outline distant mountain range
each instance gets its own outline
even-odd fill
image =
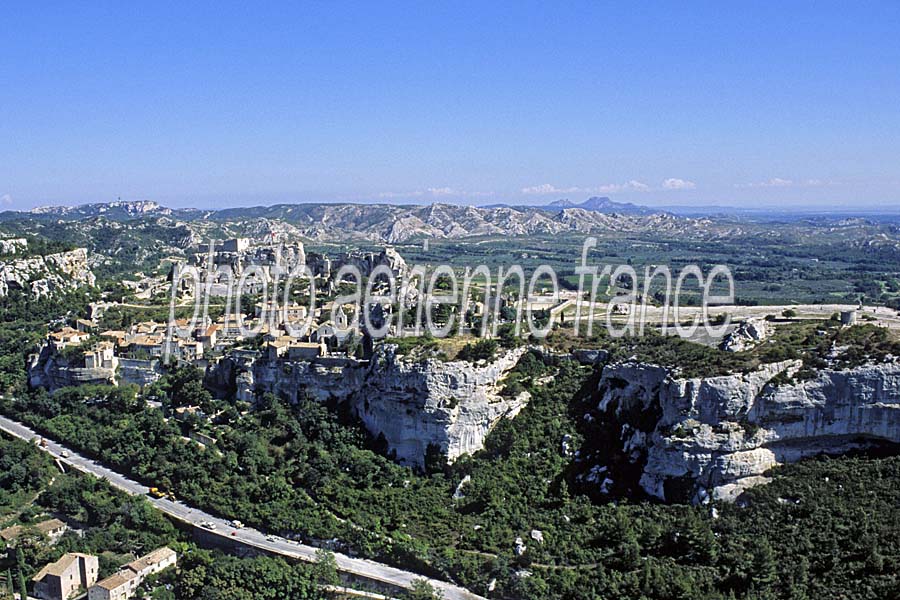
[[[539,210],[551,212],[555,212],[560,210],[576,208],[588,211],[609,214],[634,215],[647,215],[664,213],[668,211],[630,203],[616,202],[607,197],[592,197],[581,203],[575,203],[567,199],[560,199],[545,205],[538,206],[526,205],[512,206],[505,204],[495,204],[486,206],[482,208],[493,208],[510,207],[525,210]]]
[[[75,219],[99,216],[105,216],[111,219],[131,218],[149,215],[173,215],[173,210],[162,206],[152,201],[115,201],[117,202],[87,204],[73,207],[67,206],[46,206],[33,209],[27,213],[39,217]]]
[[[831,227],[852,239],[871,239],[877,245],[894,242],[898,228],[895,221],[882,220],[887,229],[872,228],[881,219],[849,220],[833,215],[814,216],[810,214],[777,220],[764,216],[680,214],[628,203],[618,203],[604,197],[595,197],[578,204],[563,199],[544,206],[518,206],[498,205],[478,207],[446,204],[416,205],[307,203],[233,208],[219,210],[175,209],[150,201],[99,203],[72,207],[45,207],[26,212],[7,211],[0,213],[0,226],[10,234],[66,234],[76,241],[102,229],[114,230],[116,236],[165,240],[164,245],[180,246],[209,236],[286,237],[326,242],[362,240],[378,243],[401,243],[420,238],[457,239],[479,237],[554,235],[569,233],[601,235],[648,236],[664,239],[735,239],[749,235],[792,236],[811,228],[821,234],[823,227]],[[887,239],[867,238],[882,231],[887,234]]]
[[[597,233],[656,231],[660,233],[684,231],[686,224],[684,219],[631,204],[616,203],[606,198],[592,198],[580,204],[561,201],[542,207],[497,205],[492,207],[463,206],[437,203],[423,206],[376,204],[284,204],[216,210],[174,209],[149,201],[100,203],[71,207],[45,207],[26,212],[0,212],[0,223],[25,220],[40,223],[104,220],[108,222],[125,223],[154,219],[185,225],[198,232],[213,226],[237,232],[248,229],[256,233],[269,231],[276,222],[281,232],[288,226],[292,234],[321,241],[362,239],[380,242],[397,243],[420,237],[443,238],[461,238],[485,236],[519,236],[568,232]]]
[[[473,207],[437,203],[425,206],[400,206],[380,204],[287,204],[262,207],[227,209],[209,213],[206,218],[220,222],[233,222],[250,219],[280,220],[293,226],[304,236],[319,240],[358,238],[395,243],[419,237],[446,238],[460,238],[484,236],[517,236],[571,232],[624,232],[676,230],[684,226],[682,219],[661,213],[634,213],[628,214],[586,209],[580,206],[555,208],[516,206]]]

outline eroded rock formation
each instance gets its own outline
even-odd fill
[[[36,297],[43,297],[59,291],[68,291],[95,284],[95,277],[88,264],[87,250],[83,247],[74,250],[41,256],[23,257],[0,261],[0,296],[6,296],[11,289],[22,290]]]
[[[612,419],[619,419],[622,449],[635,464],[641,465],[640,486],[649,494],[665,500],[701,501],[710,496],[733,501],[747,487],[765,481],[764,473],[773,466],[820,453],[839,453],[881,442],[900,443],[900,362],[894,360],[845,370],[820,370],[812,380],[790,381],[800,366],[799,360],[774,363],[750,373],[698,379],[674,379],[666,368],[636,363],[624,363],[604,367],[599,385],[599,410]]]
[[[736,328],[725,336],[722,340],[720,347],[723,350],[731,352],[740,352],[751,348],[768,338],[771,331],[771,327],[763,318],[750,318],[738,324]]]
[[[29,378],[29,384],[33,387],[45,387],[52,391],[64,387],[91,384],[118,385],[116,369],[110,368],[86,368],[83,361],[69,359],[53,351],[48,343],[41,347],[40,351],[29,356],[27,367]]]
[[[376,434],[382,433],[401,462],[421,466],[429,445],[434,445],[452,461],[461,455],[472,453],[483,448],[485,436],[502,417],[514,417],[529,400],[527,393],[514,398],[500,396],[501,380],[527,350],[523,348],[510,351],[491,363],[476,365],[463,361],[407,360],[397,354],[395,346],[388,345],[380,348],[373,359],[362,387],[353,397],[355,410],[370,431]]]

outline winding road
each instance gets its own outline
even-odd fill
[[[315,562],[317,548],[280,537],[266,534],[251,528],[235,528],[227,521],[186,505],[182,502],[146,497],[157,508],[172,518],[204,531],[205,535],[217,535],[230,542],[236,542],[291,559]],[[44,439],[47,447],[40,447],[57,460],[81,472],[105,479],[113,486],[129,494],[146,496],[150,489],[82,455],[59,443],[37,433],[19,422],[0,416],[0,430],[26,441]],[[415,580],[425,579],[448,600],[485,600],[461,587],[375,562],[334,553],[338,570],[357,577],[402,588],[409,589]],[[209,522],[215,524],[215,530],[208,527]]]

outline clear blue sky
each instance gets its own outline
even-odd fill
[[[0,209],[127,199],[153,199],[170,205],[217,206],[309,201],[492,202],[544,203],[564,196],[576,201],[595,194],[652,205],[683,204],[899,206],[900,198],[900,1],[884,2],[759,2],[617,3],[527,3],[333,3],[266,5],[218,2],[188,9],[183,4],[109,2],[3,3],[0,20]]]

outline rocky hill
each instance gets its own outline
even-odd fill
[[[282,220],[294,226],[306,237],[316,240],[356,238],[389,243],[403,242],[418,237],[447,238],[462,238],[482,236],[522,236],[540,234],[613,232],[684,231],[693,229],[700,235],[703,221],[693,222],[662,213],[646,214],[626,214],[606,213],[579,207],[560,208],[549,212],[545,207],[520,207],[498,206],[486,208],[440,204],[423,206],[356,205],[309,204],[223,210],[208,216],[214,221],[233,221],[261,218]]]
[[[64,206],[46,206],[33,209],[28,213],[36,218],[57,218],[78,219],[91,217],[104,216],[115,219],[128,219],[151,215],[172,215],[174,210],[164,207],[153,201],[118,201],[116,202],[88,204],[74,207]]]
[[[895,223],[840,219],[797,220],[781,222],[715,217],[691,218],[594,197],[580,204],[564,201],[545,206],[517,206],[497,205],[482,207],[439,204],[419,206],[376,204],[285,204],[217,210],[171,209],[152,202],[121,202],[70,207],[50,207],[28,212],[0,212],[0,231],[10,237],[37,236],[88,248],[98,264],[109,267],[100,276],[120,275],[116,265],[149,269],[165,256],[184,254],[185,249],[201,240],[241,237],[332,242],[402,243],[424,238],[462,240],[482,237],[499,238],[523,238],[531,236],[590,235],[711,243],[723,241],[750,246],[789,244],[793,246],[808,244],[843,249],[850,247],[877,256],[879,260],[893,260],[900,256],[900,227]]]

